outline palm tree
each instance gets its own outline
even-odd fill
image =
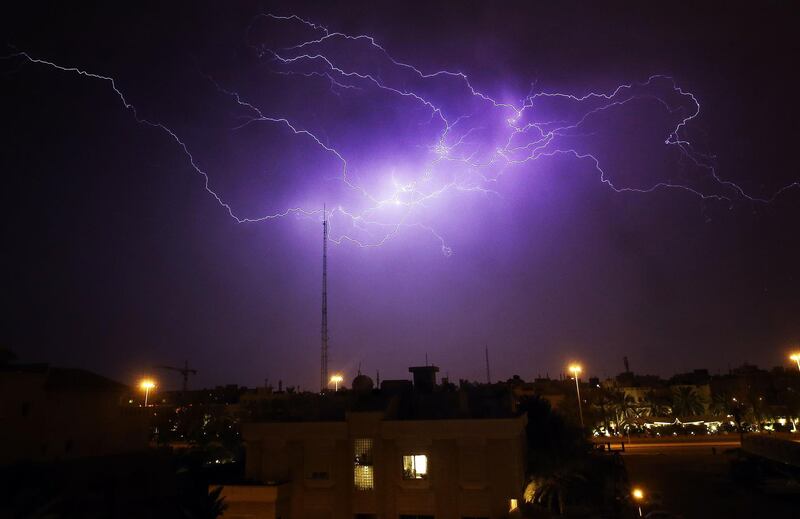
[[[609,427],[609,415],[613,407],[613,402],[609,392],[603,388],[599,388],[589,393],[589,397],[590,405],[598,411],[604,427],[607,431]]]
[[[580,495],[586,493],[582,487],[586,485],[588,479],[575,467],[566,467],[546,476],[540,476],[532,479],[525,489],[525,498],[530,502],[535,503],[543,507],[548,511],[561,515],[565,514],[567,501],[571,495]]]
[[[203,500],[198,502],[193,510],[185,507],[181,507],[184,517],[188,519],[216,519],[220,517],[228,507],[222,495],[223,487],[219,486],[209,492],[205,495]]]
[[[649,391],[645,396],[643,407],[647,415],[654,417],[668,415],[672,413],[671,405],[671,399],[664,392],[653,389]]]
[[[705,409],[703,398],[699,395],[693,387],[689,386],[679,386],[673,389],[673,414],[677,417],[697,416],[703,413]]]
[[[711,413],[716,417],[726,417],[731,414],[732,406],[733,401],[731,395],[726,392],[718,392],[713,395],[710,407]]]
[[[636,408],[634,399],[630,395],[626,395],[623,391],[616,390],[609,393],[609,397],[611,401],[611,406],[614,412],[618,424],[622,424],[632,418],[636,417]]]

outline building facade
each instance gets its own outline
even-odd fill
[[[394,419],[384,411],[372,412],[348,412],[343,420],[319,422],[278,422],[245,424],[242,431],[246,446],[246,478],[260,484],[226,487],[223,492],[228,508],[223,516],[228,519],[261,518],[304,519],[421,519],[501,518],[507,516],[520,500],[525,482],[525,417],[437,419]]]
[[[46,462],[103,456],[145,451],[148,447],[149,431],[145,409],[127,405],[123,399],[130,393],[130,388],[101,376],[84,370],[53,368],[45,364],[10,365],[0,368],[0,466],[22,461]]]

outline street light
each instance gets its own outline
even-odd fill
[[[581,366],[578,364],[572,364],[567,368],[573,375],[576,385],[576,389],[581,426],[585,427],[583,418],[582,413],[582,408],[580,395],[579,384],[579,375],[582,370]]]
[[[145,390],[145,395],[144,406],[147,407],[148,398],[150,390],[155,388],[156,386],[155,382],[152,379],[146,378],[140,381],[139,385],[140,389]]]
[[[636,487],[632,489],[631,494],[633,498],[637,505],[639,518],[643,516],[642,509],[642,504],[644,500],[645,496],[644,492],[640,487]]]
[[[338,391],[338,384],[342,382],[344,380],[341,374],[336,374],[332,376],[331,375],[330,382],[331,382],[335,384],[335,391]]]
[[[791,354],[789,358],[797,363],[798,369],[799,371],[800,369],[800,352],[796,352],[792,354]]]

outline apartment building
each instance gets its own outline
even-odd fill
[[[479,413],[470,412],[468,399],[461,395],[442,395],[430,381],[435,372],[432,367],[411,368],[415,379],[414,386],[398,392],[399,381],[385,381],[380,390],[352,394],[349,408],[341,419],[322,421],[269,421],[244,424],[243,435],[246,446],[246,477],[257,484],[226,487],[223,493],[229,505],[224,518],[334,519],[430,519],[494,518],[507,517],[520,500],[525,481],[525,416],[515,416],[503,407],[489,413],[484,402]],[[358,406],[366,400],[371,404]]]

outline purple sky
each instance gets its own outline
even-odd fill
[[[776,3],[753,11],[746,5],[698,11],[677,3],[667,12],[626,2],[597,7],[521,3],[410,7],[405,4],[239,5],[234,9],[188,3],[161,9],[149,4],[128,12],[117,7],[33,7],[5,21],[6,54],[28,53],[0,61],[5,133],[4,267],[9,279],[3,341],[24,360],[90,368],[127,382],[161,364],[189,362],[200,371],[193,385],[277,383],[316,388],[319,366],[321,205],[329,205],[334,243],[329,249],[330,367],[353,377],[359,363],[367,374],[403,378],[427,357],[452,378],[483,379],[483,347],[489,345],[494,377],[557,375],[569,360],[580,359],[591,375],[606,376],[621,371],[623,355],[637,372],[665,374],[703,366],[715,371],[747,361],[769,366],[782,363],[789,345],[800,343],[800,190],[795,157],[797,99],[789,96],[786,66],[800,49],[791,32],[798,16]],[[269,12],[322,24],[328,31],[295,21],[258,16]],[[178,377],[161,372],[165,386],[178,387]],[[109,81],[57,67],[77,67]],[[338,32],[375,38],[344,39]]]

